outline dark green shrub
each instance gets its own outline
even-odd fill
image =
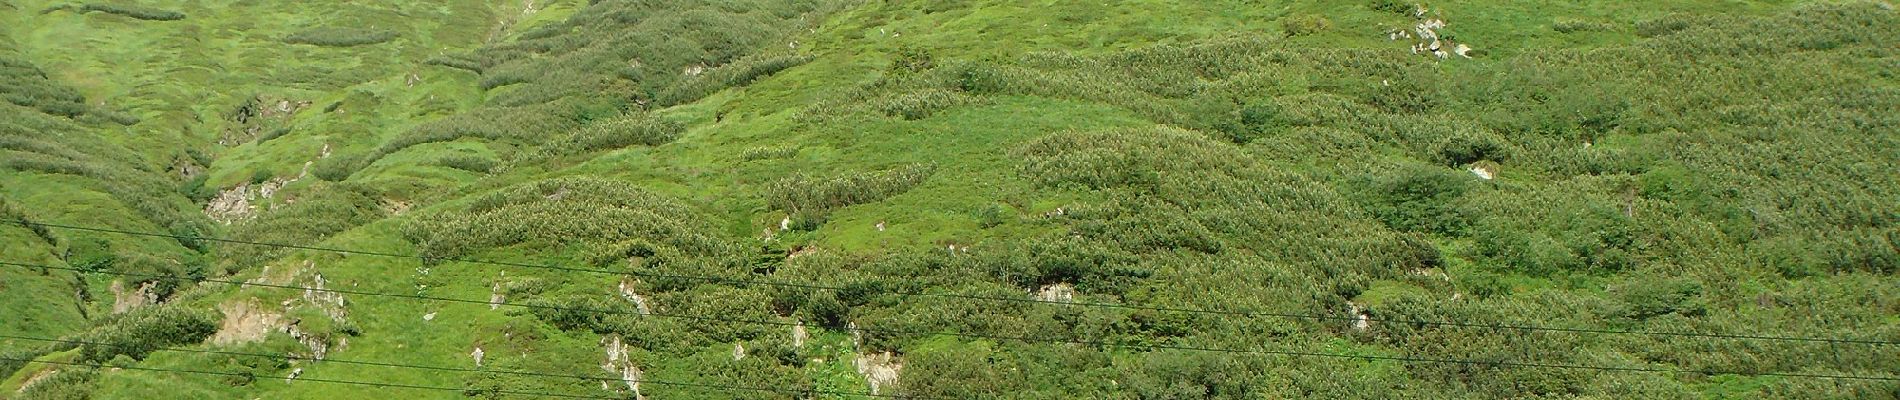
[[[901,45],[894,54],[889,70],[901,74],[913,74],[922,72],[935,67],[934,59],[931,52],[925,49],[908,45]]]
[[[367,162],[362,157],[352,154],[341,154],[319,160],[313,165],[311,170],[313,175],[318,178],[327,181],[338,182],[346,180],[358,170],[366,166]]]
[[[913,164],[895,168],[872,172],[849,174],[825,177],[799,176],[783,179],[770,184],[765,190],[764,195],[768,204],[776,209],[794,212],[805,212],[822,213],[830,209],[879,201],[906,192],[930,177],[936,171],[933,164]]]
[[[92,384],[98,376],[97,370],[92,368],[78,367],[64,367],[59,369],[59,373],[51,375],[40,381],[15,393],[18,399],[47,400],[84,400],[91,399],[96,385]]]
[[[63,5],[48,9],[46,13],[58,9],[73,9],[80,13],[91,12],[101,12],[120,15],[141,20],[170,21],[186,19],[186,14],[180,12],[128,4],[105,4],[91,3],[77,6]]]
[[[771,159],[791,158],[797,155],[799,150],[797,147],[789,146],[778,146],[774,147],[756,147],[748,149],[740,156],[743,161],[753,161]]]
[[[654,103],[662,107],[688,103],[700,99],[727,88],[747,85],[756,80],[811,61],[811,56],[797,55],[780,55],[776,56],[763,56],[739,60],[729,64],[712,69],[693,77],[681,80],[654,95]]]
[[[924,119],[940,111],[950,108],[967,105],[981,103],[982,99],[964,94],[956,91],[935,89],[928,89],[889,97],[871,105],[872,108],[887,116],[913,120]]]
[[[1013,216],[1011,211],[998,204],[991,204],[980,209],[976,214],[976,218],[980,227],[987,229],[1002,225],[1007,222]]]
[[[1297,15],[1289,17],[1283,21],[1285,34],[1289,37],[1314,35],[1331,29],[1333,24],[1329,19],[1319,15],[1305,14],[1307,15]]]
[[[1450,169],[1418,165],[1405,165],[1366,179],[1357,184],[1361,204],[1372,214],[1391,228],[1404,231],[1446,234],[1460,234],[1468,224],[1468,217],[1462,214],[1455,202],[1471,188],[1473,178],[1468,174]]]
[[[566,155],[582,154],[595,151],[617,149],[635,145],[656,146],[674,141],[686,130],[682,124],[643,113],[629,115],[592,123],[569,135],[547,144],[543,149],[551,154]]]
[[[306,44],[330,47],[346,47],[387,42],[398,37],[398,33],[390,30],[353,28],[324,27],[304,30],[285,37],[282,41],[292,44]]]
[[[1437,161],[1446,166],[1461,166],[1480,161],[1504,161],[1508,146],[1507,142],[1499,135],[1485,130],[1462,130],[1450,136],[1445,138],[1435,145],[1434,155]]]
[[[1402,0],[1370,0],[1366,5],[1368,9],[1390,13],[1394,13],[1409,16],[1414,12],[1416,3]]]
[[[404,237],[418,245],[422,255],[430,257],[456,257],[503,246],[525,246],[536,249],[571,250],[591,262],[617,262],[632,257],[683,257],[722,254],[728,250],[724,238],[711,233],[718,230],[707,227],[697,211],[668,197],[649,192],[627,183],[596,179],[553,179],[515,186],[475,200],[467,211],[413,220],[404,227]]]
[[[486,173],[493,169],[499,162],[492,158],[475,155],[455,155],[438,158],[434,164],[450,168],[477,173]]]
[[[1630,282],[1611,290],[1621,302],[1621,317],[1640,320],[1668,314],[1678,314],[1689,317],[1701,316],[1707,309],[1702,298],[1704,289],[1701,283],[1689,279],[1676,278],[1672,279],[1649,279]]]
[[[126,355],[138,359],[159,348],[173,346],[199,343],[218,330],[220,318],[217,312],[190,308],[174,304],[166,304],[138,308],[125,313],[112,315],[91,330],[80,335],[82,341],[107,344],[80,346],[80,362],[99,363],[108,361],[120,355]]]
[[[289,134],[291,131],[291,127],[278,127],[260,134],[259,134],[255,141],[255,142],[260,143],[266,142]]]
[[[1637,22],[1635,28],[1636,34],[1643,37],[1655,37],[1668,35],[1689,28],[1693,23],[1695,17],[1679,14],[1673,14],[1666,16]]]
[[[267,168],[261,168],[253,171],[249,182],[253,184],[259,184],[270,180],[275,177],[275,173]]]
[[[431,65],[435,65],[464,70],[477,73],[482,73],[484,68],[478,61],[451,55],[439,55],[425,60],[425,64]]]

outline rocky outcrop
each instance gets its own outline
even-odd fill
[[[864,377],[872,394],[876,395],[895,384],[903,366],[897,356],[892,353],[886,352],[885,353],[859,354],[854,360],[854,365],[860,375]]]
[[[606,357],[601,367],[605,371],[618,376],[620,385],[624,385],[633,395],[635,399],[646,399],[640,390],[640,381],[643,372],[635,365],[629,356],[628,347],[619,335],[610,335],[602,338],[601,344],[605,347]],[[601,381],[602,390],[615,390],[609,381]]]
[[[110,285],[109,289],[114,295],[113,313],[121,313],[141,307],[158,303],[158,297],[154,290],[157,282],[146,282],[138,285],[136,289],[129,291],[125,289],[123,280],[114,280]]]

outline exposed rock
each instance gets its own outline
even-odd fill
[[[1058,283],[1043,286],[1036,292],[1036,298],[1042,301],[1055,302],[1069,302],[1073,300],[1076,291],[1071,283]]]
[[[618,289],[622,296],[627,300],[634,303],[638,312],[642,315],[646,315],[651,314],[651,310],[645,297],[635,292],[633,282],[626,280],[622,280],[619,285]]]
[[[430,312],[426,314],[421,318],[425,321],[432,321],[437,316],[437,312]]]
[[[485,357],[485,353],[481,346],[476,346],[470,354],[474,361],[476,367],[481,367],[483,361]]]
[[[1353,330],[1364,331],[1370,328],[1370,321],[1369,317],[1359,305],[1353,303],[1349,303],[1350,310],[1353,320],[1352,326]]]
[[[258,203],[268,203],[280,189],[290,184],[304,179],[307,175],[311,163],[307,162],[299,176],[292,178],[275,177],[257,184],[243,183],[233,188],[222,191],[207,204],[203,212],[213,220],[226,224],[249,219],[257,214]]]
[[[606,359],[600,367],[606,372],[619,374],[621,383],[634,394],[635,399],[645,399],[639,388],[642,372],[638,367],[633,364],[629,356],[627,346],[618,335],[610,335],[602,338],[601,342],[605,348]],[[603,390],[612,390],[608,382],[601,381]]]
[[[217,307],[225,315],[219,330],[212,336],[211,343],[218,345],[226,345],[261,341],[271,332],[283,330],[285,326],[282,314],[266,311],[249,301],[239,302],[233,301],[224,303]]]
[[[1494,179],[1496,172],[1494,167],[1483,165],[1475,165],[1469,168],[1469,171],[1481,179],[1488,180]]]
[[[491,297],[489,301],[489,306],[491,310],[496,310],[504,303],[505,297],[501,289],[501,282],[495,282],[491,289]]]
[[[123,280],[114,280],[110,285],[109,289],[114,295],[115,299],[112,313],[121,313],[145,306],[158,303],[157,295],[152,291],[157,282],[146,282],[139,285],[137,289],[129,292],[124,289]]]
[[[742,344],[735,343],[733,348],[732,355],[734,361],[741,360],[746,357],[746,353],[745,349]]]
[[[285,382],[288,383],[297,378],[302,374],[303,370],[302,368],[296,368],[286,377]]]
[[[896,382],[903,367],[899,359],[892,353],[885,352],[884,353],[860,354],[854,359],[854,364],[857,370],[866,380],[872,394],[880,394],[883,390]]]
[[[290,336],[308,349],[308,358],[323,359],[329,351],[347,345],[347,338],[337,337],[333,346],[330,335],[307,332],[300,327],[301,320],[286,321],[286,316],[298,307],[306,306],[316,308],[335,323],[344,323],[347,317],[346,301],[341,294],[325,290],[327,282],[320,273],[313,273],[302,296],[287,299],[281,303],[282,312],[268,311],[255,304],[255,300],[243,301],[230,301],[217,306],[224,316],[219,330],[209,341],[217,346],[262,341],[272,332],[281,332]],[[270,281],[272,276],[267,269],[265,273],[252,281]],[[306,261],[304,268],[298,271],[308,271],[314,268],[314,262]]]

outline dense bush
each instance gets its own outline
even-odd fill
[[[45,72],[28,62],[0,54],[0,97],[11,103],[25,107],[33,108],[45,113],[69,117],[75,117],[84,114],[91,108],[85,104],[85,98],[74,89],[48,78]]]
[[[87,3],[85,4],[62,4],[43,11],[41,13],[48,13],[59,10],[72,10],[76,12],[101,12],[120,15],[141,20],[172,21],[185,19],[186,15],[181,12],[129,4],[113,4]]]
[[[595,151],[616,149],[634,145],[655,146],[671,142],[684,132],[684,125],[649,114],[631,114],[625,116],[594,122],[567,136],[554,140],[543,147],[543,151],[554,154],[563,155],[580,154]]]
[[[1405,165],[1358,182],[1359,201],[1370,213],[1393,229],[1416,232],[1456,235],[1464,233],[1470,217],[1464,216],[1456,201],[1474,186],[1476,178],[1462,171],[1419,165]]]
[[[329,236],[382,218],[386,214],[381,205],[381,196],[370,188],[348,183],[317,184],[305,191],[292,202],[273,207],[255,218],[234,224],[229,230],[229,238],[236,240],[267,243],[308,244],[319,242]],[[283,254],[287,249],[268,246],[227,244],[219,247],[218,251],[223,261],[223,272],[228,273],[258,267]]]
[[[136,359],[141,358],[158,348],[199,343],[212,334],[218,329],[220,317],[216,312],[190,308],[180,305],[169,304],[143,307],[122,314],[115,314],[100,322],[98,326],[80,335],[78,340],[106,344],[102,345],[81,345],[79,362],[102,363],[121,355],[126,355]]]
[[[936,89],[923,90],[891,96],[875,103],[870,107],[887,116],[902,118],[908,120],[924,119],[940,111],[950,108],[967,105],[981,103],[981,99],[955,91]]]
[[[492,158],[476,155],[454,155],[438,158],[435,162],[436,165],[477,173],[488,173],[500,162]]]
[[[331,47],[346,47],[382,43],[395,39],[398,35],[396,31],[377,29],[324,27],[300,31],[285,37],[284,42],[294,44],[306,44]]]
[[[821,215],[831,209],[878,201],[901,194],[922,183],[935,172],[935,166],[928,164],[914,164],[879,171],[823,177],[801,176],[786,178],[772,183],[766,187],[764,195],[768,204],[775,209],[812,215]]]
[[[668,255],[704,255],[728,251],[725,239],[711,233],[697,212],[675,200],[616,181],[589,179],[554,179],[516,186],[479,198],[465,211],[414,220],[405,226],[404,235],[428,257],[457,257],[494,248],[516,246],[553,251],[571,251],[593,262],[606,263],[637,256]]]
[[[1317,15],[1298,15],[1287,18],[1283,23],[1285,32],[1287,36],[1307,36],[1317,34],[1328,30],[1332,28],[1332,22],[1323,16]]]
[[[77,367],[79,368],[61,368],[59,373],[51,375],[29,387],[24,388],[16,393],[19,399],[50,400],[84,400],[92,398],[92,394],[96,386],[91,383],[98,377],[98,370],[91,368]]]
[[[799,151],[798,147],[786,146],[777,146],[775,147],[760,147],[750,148],[741,154],[741,160],[748,161],[752,161],[772,159],[790,158],[797,155]]]
[[[654,95],[654,103],[662,107],[688,103],[730,87],[743,86],[755,80],[808,62],[811,57],[798,55],[770,55],[738,60],[681,80]]]

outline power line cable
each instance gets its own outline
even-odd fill
[[[1082,345],[1133,349],[1193,351],[1217,353],[1337,358],[1414,363],[1432,363],[1470,365],[1592,370],[1622,372],[1671,373],[1689,373],[1709,375],[1740,375],[1884,381],[1900,381],[1900,377],[1884,377],[1849,375],[1727,371],[1721,370],[1694,370],[1646,367],[1622,367],[1501,361],[1486,361],[1399,356],[1364,355],[1282,350],[1235,349],[1197,346],[1113,343],[1099,340],[1049,338],[1024,336],[869,328],[851,326],[843,329],[858,332],[921,336],[951,336],[975,339],[1006,340],[1040,343]],[[212,280],[203,280],[203,282],[369,296],[377,296],[461,303],[500,305],[587,313],[644,316],[718,322],[781,326],[799,326],[803,324],[779,321],[753,320],[718,317],[596,309],[538,304],[498,303],[482,300],[447,298],[441,297],[267,284],[251,282]],[[124,276],[137,276],[181,280],[190,278],[162,275],[93,271],[82,269],[0,261],[0,265],[9,265]]]
[[[1040,299],[892,290],[881,293],[911,297],[926,297],[1135,310],[1212,315],[1344,321],[1362,321],[1448,327],[1460,327],[1505,330],[1655,336],[1693,337],[1720,339],[1804,342],[1875,345],[1897,345],[1900,341],[1864,339],[1760,335],[1673,331],[1627,330],[1596,328],[1575,328],[1529,325],[1498,324],[1367,317],[1268,312],[1212,310],[1089,302],[1070,302]],[[805,283],[771,281],[705,276],[667,274],[633,271],[618,271],[451,257],[435,257],[335,248],[133,231],[105,228],[18,221],[5,221],[13,224],[139,236],[212,241],[226,243],[397,258],[413,258],[428,261],[446,261],[499,266],[612,275],[630,275],[645,278],[670,279],[832,291],[853,290],[845,287]]]

